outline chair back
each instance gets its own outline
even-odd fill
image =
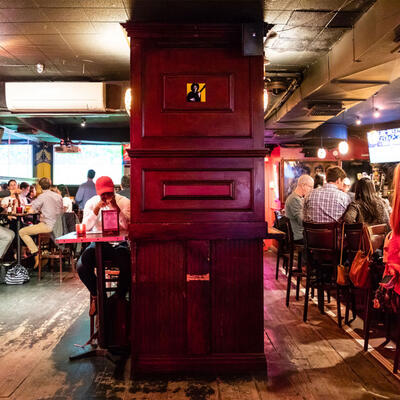
[[[348,224],[346,223],[344,227],[344,232],[346,240],[346,250],[347,258],[350,264],[350,266],[353,261],[355,256],[359,249],[362,235],[363,233],[363,224],[361,223]]]
[[[340,230],[340,224],[336,223],[317,223],[303,222],[304,230],[304,237],[305,247],[307,254],[308,262],[311,262],[315,266],[328,266],[337,265],[339,260],[338,234]]]
[[[379,224],[377,225],[372,225],[368,227],[369,233],[370,233],[370,237],[373,248],[374,251],[378,249],[383,249],[385,238],[389,230],[387,224]]]
[[[273,227],[274,226],[277,229],[286,232],[286,225],[284,219],[285,218],[286,218],[280,211],[276,210],[274,210],[274,214],[275,218]]]
[[[287,250],[292,251],[294,250],[294,237],[293,232],[289,218],[283,216],[281,220],[282,220],[285,225],[286,239]]]

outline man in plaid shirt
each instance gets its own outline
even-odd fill
[[[342,191],[344,178],[346,178],[346,174],[342,168],[338,167],[329,167],[326,172],[326,179],[327,183],[324,186],[312,191],[308,197],[306,197],[304,204],[304,221],[316,223],[329,223],[339,221],[345,212],[351,200],[348,194]]]

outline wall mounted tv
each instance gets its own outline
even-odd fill
[[[372,163],[400,162],[400,128],[396,128],[394,129],[381,130],[377,131],[375,130],[367,133],[368,145],[369,149],[370,161]]]
[[[74,185],[79,185],[87,180],[87,170],[93,169],[97,172],[94,181],[99,177],[105,175],[110,176],[116,185],[120,184],[121,178],[123,174],[122,149],[122,145],[88,145],[79,145],[80,152],[68,153],[53,152],[53,182],[57,185],[61,184]]]

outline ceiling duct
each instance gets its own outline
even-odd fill
[[[312,103],[308,105],[309,112],[308,113],[309,116],[336,116],[346,109],[344,108],[342,103],[340,102],[333,102],[331,103]]]
[[[274,113],[268,113],[265,117],[265,142],[280,143],[279,138],[270,137],[270,133],[282,129],[291,129],[295,132],[294,141],[298,141],[302,137],[342,112],[368,99],[386,85],[400,78],[399,57],[399,45],[394,45],[394,41],[399,40],[400,34],[398,30],[399,23],[400,1],[392,0],[379,0],[360,17],[351,29],[342,35],[341,39],[332,46],[329,51],[309,66],[300,85],[282,101],[278,103]]]

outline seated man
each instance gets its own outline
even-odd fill
[[[296,189],[289,195],[286,201],[285,206],[285,213],[286,217],[290,220],[291,227],[293,232],[293,238],[295,243],[302,244],[303,242],[303,210],[304,198],[312,191],[314,186],[314,182],[313,178],[309,175],[301,175],[298,180]]]
[[[96,189],[97,195],[88,200],[85,205],[82,223],[86,225],[87,231],[101,232],[102,229],[101,210],[105,210],[114,209],[119,210],[119,220],[120,228],[127,231],[130,218],[130,201],[125,197],[114,193],[114,185],[112,179],[106,176],[101,176],[96,182]],[[124,298],[129,289],[130,281],[130,252],[126,241],[115,245],[108,243],[102,243],[102,252],[104,259],[111,260],[120,270],[116,292],[119,297]],[[94,268],[96,264],[95,247],[95,243],[91,243],[83,252],[77,264],[77,271],[81,280],[88,289],[91,295],[91,302],[89,314],[93,316],[96,312],[97,298],[97,287],[96,276],[94,272]]]
[[[327,182],[323,187],[313,190],[304,202],[304,221],[316,223],[326,223],[339,222],[351,201],[351,200],[347,193],[343,192],[343,181],[346,177],[346,173],[342,168],[335,166],[327,169],[326,174],[326,180]]]
[[[58,216],[63,213],[63,206],[62,199],[60,195],[49,190],[51,185],[49,178],[40,178],[39,184],[43,192],[36,199],[32,201],[31,205],[32,207],[30,212],[40,212],[40,223],[25,227],[19,230],[19,234],[33,256],[35,254],[35,261],[34,268],[37,268],[39,262],[38,253],[38,249],[31,237],[32,235],[36,235],[40,233],[48,233],[52,232],[54,226]]]

